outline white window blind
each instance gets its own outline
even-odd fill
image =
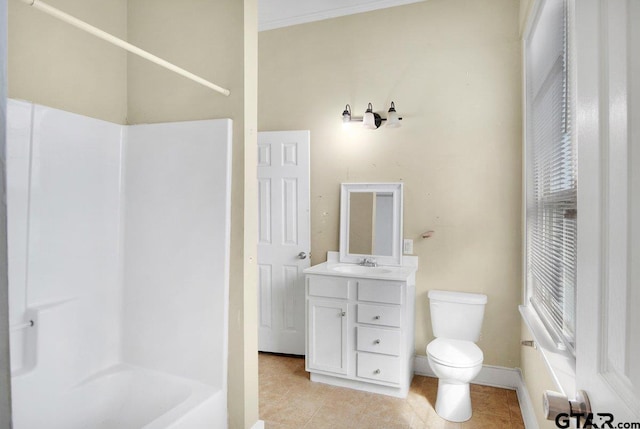
[[[527,288],[531,303],[558,344],[573,350],[575,345],[575,318],[577,214],[576,150],[572,136],[569,67],[567,9],[566,0],[546,0],[526,42],[527,139],[526,143],[527,193],[526,223],[527,237]]]

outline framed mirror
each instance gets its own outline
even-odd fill
[[[373,257],[378,265],[400,266],[402,261],[402,229],[403,183],[342,183],[341,188],[340,249],[340,262],[353,263],[360,263],[364,258]]]

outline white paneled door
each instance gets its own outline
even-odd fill
[[[310,131],[258,132],[258,188],[259,226],[258,235],[259,351],[305,355],[305,299],[303,270],[310,266],[309,159]]]
[[[625,424],[640,423],[640,257],[640,26],[640,0],[581,0],[575,2],[577,76],[578,200],[578,267],[576,357],[576,387],[585,391],[590,399],[597,427],[637,427]]]

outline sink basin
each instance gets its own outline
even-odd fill
[[[338,265],[333,267],[332,266],[332,270],[343,273],[352,274],[359,274],[366,275],[381,274],[390,273],[392,270],[380,267],[369,267],[358,265]]]

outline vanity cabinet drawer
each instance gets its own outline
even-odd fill
[[[358,300],[393,304],[401,304],[402,300],[402,291],[401,284],[392,282],[369,280],[359,280],[358,283],[357,296]]]
[[[363,351],[398,356],[400,355],[400,350],[401,334],[399,330],[393,330],[358,326],[356,331],[357,343],[357,351]]]
[[[401,361],[399,357],[381,355],[364,353],[358,353],[357,358],[357,377],[399,384],[400,383],[401,365]]]
[[[357,306],[357,322],[369,324],[396,327],[401,327],[401,306],[396,306],[392,307],[359,303]]]
[[[312,296],[347,299],[348,298],[349,282],[346,278],[319,276],[318,277],[310,276],[308,278],[308,295]]]

